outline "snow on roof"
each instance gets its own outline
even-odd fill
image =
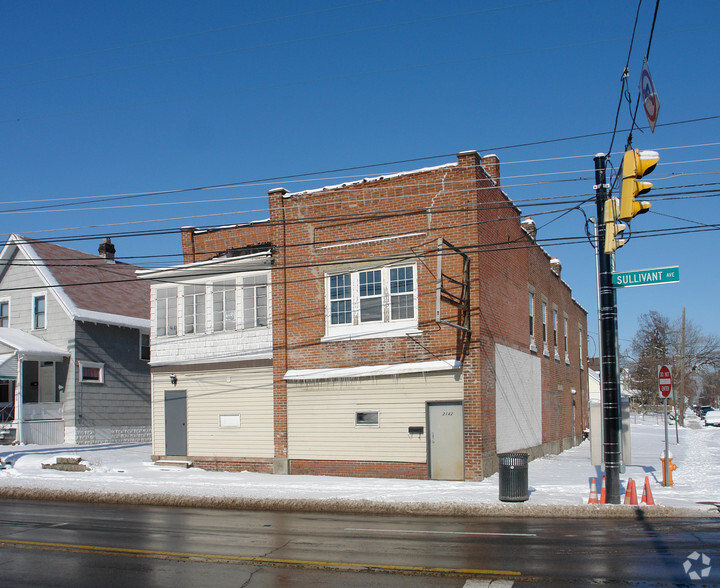
[[[385,365],[375,365],[339,368],[302,369],[298,370],[289,370],[284,374],[284,379],[294,381],[335,379],[356,378],[395,375],[402,374],[431,372],[461,369],[463,362],[452,360],[440,360],[436,361]]]
[[[14,328],[4,327],[0,327],[0,343],[10,348],[15,349],[20,356],[24,359],[43,360],[52,360],[61,359],[70,355],[68,351],[62,349],[41,339],[23,331]]]

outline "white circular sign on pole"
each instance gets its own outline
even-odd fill
[[[664,365],[660,365],[658,368],[658,389],[660,398],[666,399],[672,394],[672,372],[670,366]]]

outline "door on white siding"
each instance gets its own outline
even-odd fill
[[[164,398],[165,426],[165,456],[187,456],[187,394],[185,390],[166,390]]]
[[[428,460],[431,479],[444,480],[464,480],[463,419],[463,408],[461,400],[453,402],[427,402],[428,438]]]
[[[55,362],[54,362],[39,362],[39,379],[38,402],[56,402]]]

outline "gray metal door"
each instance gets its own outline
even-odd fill
[[[187,456],[187,415],[186,394],[186,390],[165,390],[165,413],[165,456]]]
[[[429,469],[430,479],[445,480],[464,480],[463,419],[463,409],[461,400],[455,402],[431,402],[427,404]]]

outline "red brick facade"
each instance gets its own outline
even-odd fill
[[[464,478],[479,480],[497,470],[495,418],[495,345],[500,345],[539,357],[542,370],[542,448],[526,448],[538,452],[563,449],[580,437],[587,419],[586,313],[572,298],[570,289],[551,268],[549,257],[521,226],[520,212],[499,188],[499,162],[493,155],[481,160],[475,151],[458,154],[458,163],[291,195],[280,188],[269,193],[271,219],[264,223],[201,232],[185,229],[182,236],[185,262],[203,261],[235,247],[272,243],[274,260],[272,284],[275,458],[288,458],[286,371],[297,369],[407,363],[449,359],[462,361],[464,388]],[[403,258],[417,265],[418,336],[321,342],[326,335],[326,273],[345,264],[398,262]],[[440,237],[469,256],[469,335],[436,320],[437,247]],[[426,464],[289,460],[290,473],[427,477]],[[442,273],[462,282],[462,256],[444,248]],[[528,292],[534,292],[535,353],[530,350]],[[462,311],[446,303],[441,308],[441,319],[451,323],[463,321]],[[548,356],[543,353],[541,301],[547,301]],[[555,357],[552,309],[558,312],[557,337],[560,359]],[[443,285],[458,297],[461,288],[449,281]],[[573,431],[571,390],[577,390]],[[567,322],[568,363],[565,358],[564,318]]]

